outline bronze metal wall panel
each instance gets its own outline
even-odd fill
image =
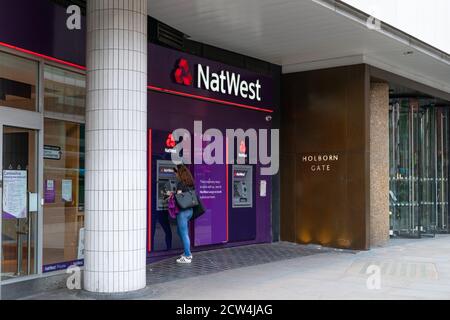
[[[280,218],[280,233],[282,241],[296,242],[296,232],[295,228],[296,222],[296,205],[295,188],[289,187],[283,189],[280,196],[281,200],[281,210],[284,214]],[[288,154],[281,157],[280,161],[285,164],[285,169],[280,171],[281,177],[281,181],[284,181],[285,186],[293,186],[296,184],[295,177],[295,156]]]
[[[281,160],[281,192],[282,196],[281,225],[281,239],[290,241],[292,237],[292,225],[295,225],[295,240],[300,243],[316,243],[333,247],[359,249],[368,249],[369,177],[368,173],[369,163],[369,138],[368,87],[369,79],[366,65],[351,66],[283,75],[282,91]],[[283,202],[295,200],[295,217],[283,210],[289,206]],[[292,181],[292,162],[295,162],[295,182]],[[290,193],[296,198],[290,200]]]

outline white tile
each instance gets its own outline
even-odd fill
[[[128,11],[122,12],[121,18],[114,17],[114,11],[98,11],[89,15],[88,48],[90,56],[88,60],[90,69],[88,85],[87,125],[86,186],[86,227],[95,230],[105,230],[110,232],[103,233],[86,231],[86,288],[107,292],[138,288],[145,284],[145,275],[141,272],[124,273],[117,271],[143,269],[145,274],[146,187],[145,171],[146,167],[146,152],[128,151],[139,149],[146,151],[146,69],[146,56],[138,51],[146,52],[146,38],[134,32],[106,30],[112,27],[124,29],[139,28],[139,32],[146,32],[145,27],[146,8],[143,8],[143,14],[132,14]],[[116,8],[131,7],[135,10],[146,5],[146,1],[119,0],[121,1],[98,1],[93,4],[89,2],[88,11],[92,13],[95,8],[105,8],[113,3]],[[116,89],[135,90],[142,87],[143,92],[116,90],[99,90],[102,89]],[[134,50],[129,51],[117,49],[127,47],[134,42]],[[88,270],[108,270],[117,272],[93,273]],[[139,72],[103,69],[128,68]],[[124,250],[134,250],[138,248],[145,248],[141,252],[135,251],[124,252]],[[103,250],[107,253],[94,253],[90,250]],[[129,129],[140,129],[142,133],[137,134]],[[117,109],[130,111],[118,112]],[[142,172],[133,171],[142,168]],[[135,111],[145,111],[140,114]],[[116,9],[115,14],[120,11]]]

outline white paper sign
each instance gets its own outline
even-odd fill
[[[265,180],[261,180],[260,185],[260,196],[262,197],[266,197],[267,195],[267,181]]]
[[[54,180],[47,180],[47,190],[50,191],[54,191]]]
[[[48,145],[44,146],[44,159],[56,160],[60,160],[61,158],[61,149],[60,147],[52,146],[46,146]]]
[[[27,171],[23,170],[3,170],[3,212],[12,216],[18,219],[22,219],[27,217]]]
[[[71,202],[72,200],[72,180],[62,180],[62,200],[66,202]]]
[[[28,211],[31,212],[38,212],[38,194],[36,193],[29,193],[29,202]]]
[[[84,259],[85,243],[85,228],[80,228],[79,232],[78,249],[77,259],[79,260]]]

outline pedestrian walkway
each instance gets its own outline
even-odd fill
[[[177,265],[172,258],[148,266],[148,288],[139,296],[131,297],[141,299],[267,299],[271,300],[284,299],[450,299],[450,236],[438,236],[432,239],[404,240],[393,240],[385,247],[377,248],[364,252],[345,251],[286,243],[267,244],[209,251],[195,254],[193,265]],[[27,297],[30,299],[84,299],[83,295],[63,289]],[[380,280],[380,288],[367,285],[369,276],[366,271],[374,266],[379,268]]]
[[[194,258],[192,264],[186,265],[180,265],[176,263],[174,258],[167,259],[160,262],[149,265],[147,269],[147,284],[150,285],[181,279],[205,275],[252,266],[258,266],[263,264],[309,256],[329,252],[342,252],[342,250],[336,250],[313,245],[305,246],[284,242],[277,242],[279,243],[253,245],[201,252],[194,254]]]
[[[147,270],[147,281],[148,289],[141,294],[136,294],[121,296],[115,296],[110,298],[136,298],[157,297],[156,285],[208,275],[217,274],[225,271],[236,270],[248,267],[257,267],[261,265],[278,261],[282,262],[292,259],[333,252],[341,253],[345,251],[329,248],[325,248],[315,245],[307,245],[307,246],[284,242],[269,244],[260,244],[212,250],[194,253],[194,258],[192,264],[186,265],[180,265],[175,262],[175,257],[170,258],[148,265]],[[76,299],[95,298],[91,295],[87,295],[78,291],[70,291],[65,288],[65,280],[68,276],[64,276],[59,279],[58,289],[42,292],[25,297],[22,299]],[[26,292],[26,288],[20,288],[21,292]],[[108,298],[111,296],[106,295],[99,298]],[[42,282],[39,286],[45,286]]]
[[[229,270],[214,274],[164,283],[152,286],[157,294],[150,299],[182,299],[188,297],[192,299],[267,299],[271,300],[284,299],[444,299],[450,299],[450,236],[438,236],[433,239],[403,240],[391,240],[388,246],[357,253],[329,251],[323,253],[243,268]],[[380,273],[380,287],[367,286],[368,278],[367,270],[371,266],[378,266]]]

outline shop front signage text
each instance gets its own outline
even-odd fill
[[[305,163],[310,164],[309,169],[310,167],[310,171],[315,172],[330,172],[332,169],[332,164],[338,161],[339,161],[339,155],[337,154],[324,154],[322,155],[308,155],[302,156],[302,162]]]
[[[61,147],[57,146],[44,145],[44,159],[55,160],[61,160],[61,156],[62,152],[61,151]]]
[[[197,86],[199,89],[203,89],[219,93],[237,96],[239,96],[245,99],[261,101],[261,89],[262,87],[259,79],[254,82],[249,82],[241,79],[241,75],[231,72],[223,70],[219,73],[211,72],[209,65],[205,67],[198,63],[197,72]]]

